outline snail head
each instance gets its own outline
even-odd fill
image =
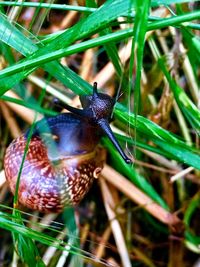
[[[93,86],[93,94],[91,95],[86,95],[80,96],[80,99],[83,109],[78,109],[70,106],[70,105],[63,103],[59,105],[84,119],[84,120],[94,126],[98,127],[104,134],[108,136],[108,137],[114,145],[126,163],[131,163],[131,160],[126,156],[115,137],[110,127],[109,123],[112,119],[112,115],[114,106],[116,102],[115,99],[106,94],[100,93],[97,90],[97,83],[95,82]],[[56,100],[57,104],[59,103],[59,100]]]

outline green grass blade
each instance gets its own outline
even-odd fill
[[[137,119],[137,115],[139,111],[141,103],[140,102],[140,95],[141,87],[140,89],[141,77],[141,73],[143,62],[143,54],[145,42],[145,35],[147,30],[147,26],[149,10],[150,1],[136,1],[136,13],[134,27],[134,31],[133,48],[132,57],[133,59],[135,54],[136,70],[136,74],[134,90],[134,107],[135,119]],[[130,66],[130,83],[132,80],[132,76],[133,70]],[[142,17],[143,19],[140,18]]]
[[[13,40],[12,42],[12,46],[26,56],[32,54],[29,59],[35,58],[46,55],[46,54],[68,46],[72,43],[79,39],[83,38],[101,29],[109,26],[110,22],[127,12],[129,5],[129,0],[124,1],[120,0],[114,1],[109,0],[96,11],[96,12],[85,18],[68,30],[67,30],[58,36],[50,43],[43,47],[38,49],[36,45],[32,45],[31,41],[27,38],[23,37],[21,40],[19,31],[15,31],[15,27],[10,24],[2,15],[0,16],[1,34],[0,33],[1,39],[4,38],[4,42],[9,43],[11,35]],[[66,75],[65,71],[61,69],[59,64],[57,62],[56,67],[54,61],[46,66],[46,70],[61,81],[66,85]],[[4,92],[22,79],[23,79],[35,69],[28,71],[23,73],[14,75],[14,77],[9,77],[9,83],[1,78],[1,88],[2,92]],[[5,33],[7,33],[7,37],[5,40]],[[78,31],[80,34],[76,35]],[[23,48],[23,52],[21,51]],[[37,51],[34,53],[32,52]]]
[[[122,69],[122,65],[121,61],[119,57],[117,48],[114,42],[112,39],[113,43],[109,42],[109,45],[107,45],[105,44],[104,46],[109,58],[113,64],[114,67],[117,75],[121,78],[123,73]],[[110,29],[106,29],[102,31],[101,34],[102,35],[106,38],[107,35],[107,37],[112,33]]]
[[[0,36],[1,40],[9,45],[14,45],[15,50],[17,48],[21,53],[27,56],[34,51],[37,50],[37,46],[34,44],[12,25],[0,14]],[[52,62],[46,66],[45,65],[46,70],[65,85],[77,92],[76,88],[78,87],[80,94],[84,92],[82,88],[79,85],[79,83],[77,83],[69,78],[68,73],[73,74],[69,69],[69,71],[65,68],[64,68],[56,62]],[[152,30],[156,28],[167,27],[165,26],[174,25],[187,21],[198,18],[200,16],[200,12],[198,11],[192,13],[186,14],[176,17],[169,18],[165,19],[161,22],[153,22],[148,26],[148,30]],[[21,74],[17,74],[13,76],[9,76],[9,79],[0,79],[1,83],[1,87],[2,93],[9,89],[19,82],[22,79],[33,71],[28,71]],[[132,35],[132,29],[128,29],[122,32],[121,38],[125,38]],[[86,91],[91,89],[86,86]],[[12,39],[10,38],[11,34],[13,37]],[[75,77],[75,74],[71,75]],[[46,55],[46,49],[45,52]],[[60,34],[59,37],[60,39]],[[57,50],[57,45],[56,48]],[[75,84],[76,83],[76,87]]]
[[[164,5],[165,6],[173,4],[177,4],[186,3],[190,2],[190,0],[152,0],[151,2],[151,6],[153,7],[162,6]],[[199,0],[195,0],[193,2],[197,1]]]
[[[17,233],[12,234],[15,236],[14,241],[15,239],[17,253],[18,253],[23,262],[29,266],[38,266],[44,267],[45,265],[40,256],[37,248],[33,241],[29,238]]]
[[[35,230],[32,229],[21,224],[17,222],[16,218],[15,218],[8,213],[0,211],[0,228],[10,231],[18,235],[18,234],[24,237],[25,238],[29,238],[38,242],[45,245],[54,247],[62,251],[70,252],[70,254],[82,257],[83,258],[96,261],[103,264],[105,263],[103,259],[99,259],[94,255],[86,251],[80,249],[75,246],[71,245],[71,238],[73,239],[74,237],[69,236],[69,242],[65,242],[54,237],[53,237],[49,234],[45,234],[39,231]],[[40,262],[38,257],[35,258]]]
[[[139,115],[137,119],[137,123],[135,126],[135,118],[134,114],[129,114],[129,120],[128,118],[128,114],[125,108],[119,104],[117,104],[118,109],[115,110],[115,117],[128,126],[132,129],[136,128],[139,136],[139,133],[146,138],[153,141],[157,144],[166,152],[173,154],[173,156],[181,162],[185,163],[198,169],[200,169],[199,163],[200,161],[200,156],[198,151],[184,143],[184,142],[176,137],[176,136],[147,119]]]
[[[106,35],[90,40],[69,46],[68,48],[60,49],[57,50],[46,54],[46,55],[39,56],[36,58],[28,58],[24,60],[19,61],[18,63],[5,69],[1,71],[0,76],[1,79],[23,71],[29,72],[30,70],[31,72],[36,68],[41,67],[46,63],[50,62],[56,59],[59,59],[65,56],[67,56],[78,53],[97,46],[103,45],[107,43],[110,43],[110,41],[117,41],[121,39],[121,33],[120,35],[111,33],[111,34]],[[111,48],[115,49],[109,54],[112,55],[113,61],[119,76],[122,72],[122,71],[119,58],[117,54],[116,46],[113,44]],[[110,48],[109,51],[110,53]]]
[[[53,9],[64,10],[71,10],[81,12],[95,12],[96,10],[96,8],[92,7],[78,6],[58,4],[41,3],[33,2],[26,2],[6,1],[2,1],[4,2],[0,2],[0,6],[16,6],[29,7],[33,7],[37,8],[37,7],[41,6],[41,8]],[[177,4],[186,3],[190,2],[190,0],[152,0],[151,3],[151,7],[156,7],[165,5],[165,6],[173,4]],[[200,0],[193,0],[193,2],[197,2]]]
[[[33,104],[29,99],[27,103],[27,101],[25,101],[18,99],[3,95],[3,96],[0,97],[1,100],[8,102],[14,103],[28,108],[38,112],[42,114],[50,116],[54,116],[57,115],[57,112],[47,109],[45,109],[40,106],[36,103],[34,102]]]
[[[96,11],[96,8],[95,8],[80,6],[62,4],[58,4],[35,2],[28,2],[22,1],[24,2],[8,1],[2,1],[4,2],[0,2],[0,6],[13,6],[30,7],[35,7],[35,8],[39,7],[49,9],[53,9],[71,11],[85,12],[88,13]]]
[[[177,103],[179,107],[180,108],[187,119],[188,121],[197,133],[200,135],[200,111],[190,99],[181,87],[177,85],[173,78],[171,76],[165,65],[163,58],[160,58],[158,61],[159,64],[168,81],[168,82],[173,93]]]

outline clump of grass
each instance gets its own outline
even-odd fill
[[[199,75],[199,57],[200,47],[198,22],[200,15],[198,8],[198,1],[189,2],[182,0],[166,1],[147,1],[109,0],[100,4],[91,0],[84,3],[78,1],[75,7],[71,0],[68,5],[38,2],[0,2],[1,69],[0,73],[1,147],[0,227],[8,231],[2,232],[1,258],[4,266],[12,263],[18,265],[25,263],[30,266],[87,266],[192,266],[198,258],[200,240],[198,235],[199,223],[199,172],[200,166],[199,139],[200,121],[198,81]],[[119,99],[113,114],[115,119],[112,125],[118,139],[134,164],[128,166],[120,157],[113,146],[106,138],[102,139],[102,144],[108,152],[107,161],[101,177],[78,207],[66,209],[62,214],[43,215],[23,208],[13,211],[11,196],[7,187],[3,170],[3,159],[6,148],[12,139],[20,135],[29,125],[34,123],[36,112],[38,118],[47,115],[54,115],[58,113],[51,100],[56,97],[75,106],[79,105],[76,95],[91,93],[93,81],[98,82],[98,87]],[[18,202],[16,191],[14,203]]]

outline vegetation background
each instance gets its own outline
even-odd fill
[[[200,176],[199,172],[200,166],[199,140],[200,126],[199,95],[200,55],[199,18],[200,20],[199,1],[171,0],[133,1],[127,0],[87,1],[50,1],[0,1],[0,69],[0,112],[1,116],[0,145],[0,228],[0,266],[125,266],[147,266],[152,267],[177,266],[200,266],[200,232],[200,197],[199,192]],[[6,183],[3,168],[3,160],[6,147],[30,125],[44,115],[55,115],[58,111],[52,103],[54,96],[74,106],[79,106],[77,95],[91,93],[93,81],[98,81],[98,87],[103,91],[117,98],[112,126],[118,139],[126,152],[133,161],[132,165],[125,164],[110,142],[104,137],[101,145],[107,149],[107,161],[101,176],[78,207],[68,208],[61,214],[42,214],[20,207],[20,211],[13,208],[13,199]]]

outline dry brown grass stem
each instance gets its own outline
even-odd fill
[[[133,249],[133,252],[136,256],[138,258],[143,262],[145,266],[152,267],[156,267],[156,266],[150,258],[146,253],[141,250],[143,249],[137,249],[135,246]]]
[[[11,8],[8,13],[8,17],[10,21],[12,21],[17,20],[17,16],[18,17],[20,13],[22,8],[19,6],[15,6]],[[18,0],[18,2],[23,2],[23,0]]]
[[[100,70],[94,78],[93,77],[92,83],[96,81],[98,82],[98,86],[101,88],[105,86],[108,81],[114,76],[116,72],[112,63],[110,62],[106,64],[104,68]],[[126,62],[128,60],[129,60],[131,53],[132,40],[131,40],[119,50],[119,57],[124,66]],[[159,12],[159,16],[164,17],[168,14],[168,11],[164,8],[160,8],[159,11],[154,12],[153,15],[155,12],[155,16],[158,15]],[[152,33],[152,31],[146,34],[146,38],[148,38]]]
[[[95,252],[97,258],[102,258],[104,256],[105,248],[106,250],[106,245],[109,239],[111,234],[111,229],[109,225],[105,230],[103,234],[100,242],[99,245],[96,250],[96,254]]]
[[[178,51],[177,46],[178,45],[174,45],[173,49],[169,49],[167,42],[165,39],[166,38],[160,38],[159,40],[162,47],[168,57],[167,61],[168,67],[171,71],[172,69],[174,70],[177,68],[180,63],[177,64],[177,63],[180,59],[180,55],[178,58],[177,53],[179,53],[180,48]],[[189,144],[191,143],[191,139],[189,131],[185,120],[183,115],[182,114],[179,110],[178,106],[175,104],[175,100],[173,103],[174,110],[176,114],[178,122],[180,126],[180,128],[185,139]],[[161,52],[160,52],[158,47],[152,38],[149,42],[152,53],[154,56],[155,60],[159,60],[157,59],[161,57]],[[165,86],[168,86],[168,83],[165,77],[163,75],[163,79]],[[172,27],[169,27],[175,36],[176,31],[173,29],[172,31]],[[177,44],[180,44],[180,42],[177,38]],[[179,76],[176,72],[176,79],[178,79],[178,75]]]
[[[57,216],[58,215],[54,213],[46,214],[44,215],[38,223],[40,224],[37,224],[35,223],[38,218],[40,217],[38,217],[38,213],[37,210],[34,214],[37,216],[31,216],[30,218],[29,227],[37,231],[41,232],[46,228],[50,226],[53,221],[55,221],[55,220]],[[41,225],[43,226],[45,227],[41,227]]]
[[[156,203],[134,185],[124,177],[116,171],[106,164],[102,172],[102,176],[119,190],[125,194],[125,195],[147,211],[156,218],[162,222],[170,226],[177,225],[180,221],[176,215],[169,212]]]
[[[55,247],[51,246],[50,247],[49,246],[43,256],[43,260],[46,266],[47,265],[50,263],[50,262],[52,258],[55,254],[57,250],[56,245]],[[67,231],[65,228],[57,237],[57,240],[63,240],[65,238]]]
[[[148,163],[142,162],[144,161],[136,160],[133,159],[133,162],[140,166],[150,169],[155,170],[161,172],[173,174],[176,174],[177,172],[178,171],[168,169],[161,167],[159,167],[159,166]]]
[[[189,167],[179,172],[171,177],[170,180],[171,183],[175,182],[177,180],[182,178],[189,173],[195,169],[193,167]]]
[[[81,63],[79,75],[85,80],[87,80],[89,83],[91,80],[92,70],[94,62],[95,53],[93,52],[96,50],[92,49],[88,49],[87,52],[86,50],[83,56],[83,59]]]
[[[176,172],[181,170],[181,168],[176,162],[169,160],[162,156],[153,152],[149,151],[139,148],[137,149],[141,151],[142,151],[142,152],[150,157],[156,161],[160,164],[171,170],[177,171]]]
[[[106,64],[105,67],[94,76],[90,83],[92,84],[95,82],[99,83],[98,84],[98,88],[102,88],[105,87],[106,83],[110,80],[115,73],[115,70],[113,64],[110,62]],[[125,62],[130,58],[131,48],[132,43],[130,40],[125,47],[124,45],[123,47],[119,52],[119,56],[122,61]],[[80,104],[79,97],[77,96],[72,100],[71,104],[74,106],[79,106]],[[87,62],[86,66],[88,64]]]
[[[92,83],[96,81],[98,82],[98,87],[101,88],[105,86],[107,82],[111,79],[116,72],[112,63],[110,62],[108,63],[107,63],[103,69],[96,74],[92,81]],[[130,57],[132,42],[132,40],[130,40],[127,44],[120,49],[119,54],[119,58],[120,56],[121,61],[125,63]]]
[[[65,30],[67,28],[71,27],[73,25],[74,21],[76,18],[78,14],[78,12],[76,11],[68,11],[67,15],[64,17],[59,25],[54,25],[51,27],[52,33],[55,32],[57,32],[61,30]]]
[[[87,223],[81,228],[80,235],[80,239],[81,247],[83,247],[85,243],[88,239],[88,237],[90,229],[90,225],[91,224]]]
[[[35,111],[31,110],[30,109],[20,105],[14,103],[8,102],[6,102],[6,105],[10,107],[13,111],[25,121],[30,124],[33,123],[35,116]],[[7,96],[21,100],[19,96],[12,91],[10,91],[12,90],[8,91],[4,94]],[[40,114],[37,115],[37,120],[41,119],[42,117],[42,115]]]
[[[42,89],[43,88],[51,95],[67,103],[68,103],[72,100],[70,98],[60,92],[54,87],[49,84],[44,80],[34,75],[29,75],[28,78],[30,81]]]
[[[104,180],[102,176],[100,179],[100,185],[106,211],[107,215],[109,219],[112,230],[113,235],[117,246],[120,257],[122,262],[122,266],[125,267],[131,267],[131,264],[128,251],[126,246],[125,241],[121,227],[119,222],[117,218],[117,215],[114,210],[115,210],[116,204],[113,199],[112,194],[105,180]]]
[[[185,76],[188,82],[188,87],[195,102],[197,104],[199,100],[199,87],[197,83],[193,69],[188,56],[187,53],[187,51],[182,42],[180,42],[178,43],[179,55],[179,59],[183,60],[182,61],[182,65]],[[170,33],[171,31],[172,36],[176,36],[176,29],[172,27],[169,27]]]

